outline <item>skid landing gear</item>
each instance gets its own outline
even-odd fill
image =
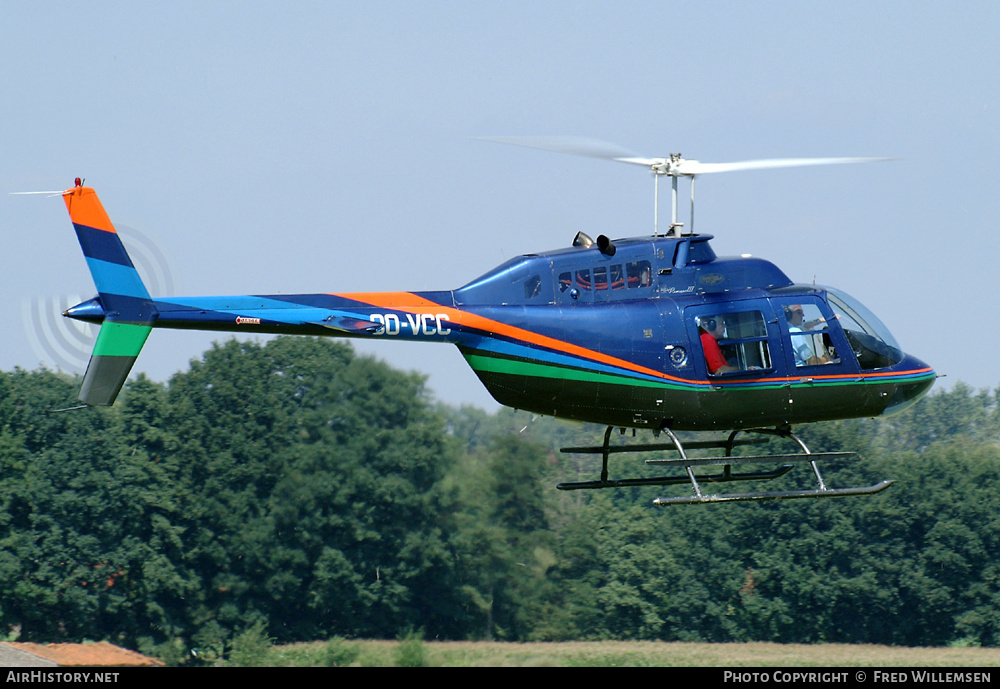
[[[690,484],[695,495],[686,497],[667,497],[654,500],[654,504],[661,505],[778,500],[866,495],[878,493],[892,485],[891,479],[868,487],[833,489],[827,487],[817,465],[817,460],[857,458],[857,453],[845,452],[811,453],[802,440],[787,429],[752,429],[745,432],[793,439],[803,452],[795,454],[777,454],[733,457],[732,452],[735,446],[764,443],[767,439],[735,440],[740,431],[733,431],[726,440],[699,441],[683,444],[670,429],[662,429],[672,442],[621,446],[611,446],[610,441],[613,427],[607,427],[602,446],[561,448],[564,453],[602,454],[602,467],[600,480],[561,483],[556,486],[561,490],[573,490],[662,485]],[[797,462],[809,462],[819,486],[813,490],[704,494],[700,484],[757,480],[772,480],[788,473]],[[683,468],[686,475],[609,479],[608,462],[611,453],[676,451],[680,457],[673,459],[648,459],[645,464]],[[725,448],[725,457],[687,458],[686,449]],[[777,469],[734,473],[733,467],[748,464],[778,464]],[[720,473],[695,476],[695,467],[722,466]]]

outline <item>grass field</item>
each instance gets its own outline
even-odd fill
[[[1000,648],[910,648],[864,645],[821,644],[817,645],[788,645],[764,643],[727,644],[636,642],[498,643],[484,642],[359,641],[337,640],[329,642],[273,646],[263,664],[274,666],[370,666],[493,667],[724,667],[936,667],[947,668],[1000,666]]]

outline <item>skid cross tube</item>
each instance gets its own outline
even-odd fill
[[[743,430],[733,431],[725,441],[695,441],[687,444],[687,448],[724,448],[724,457],[689,458],[684,444],[670,428],[661,429],[671,442],[665,443],[611,446],[611,435],[614,427],[610,426],[605,431],[603,445],[595,446],[562,448],[562,452],[599,454],[603,457],[600,480],[559,483],[556,487],[561,490],[596,489],[660,485],[664,486],[689,483],[695,495],[686,497],[665,497],[654,500],[654,505],[699,504],[708,503],[758,501],[869,495],[883,491],[894,483],[890,479],[868,487],[832,489],[827,486],[818,467],[818,460],[858,458],[857,453],[848,452],[813,453],[799,437],[786,428],[768,429],[750,429],[744,432],[792,439],[802,451],[796,454],[772,454],[748,456],[731,456],[735,446],[763,443],[766,439],[736,440],[737,435]],[[809,462],[818,485],[816,489],[785,491],[733,493],[706,495],[702,490],[702,484],[754,480],[772,480],[788,473],[797,462]],[[677,452],[680,458],[644,460],[646,464],[683,467],[685,475],[609,479],[608,462],[611,454],[629,452],[636,453],[667,450]],[[733,465],[762,464],[781,464],[774,470],[733,473]],[[723,466],[721,473],[698,476],[694,469],[706,466]]]

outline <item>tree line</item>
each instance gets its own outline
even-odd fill
[[[164,385],[141,376],[131,381],[114,407],[56,411],[75,405],[79,378],[43,370],[0,373],[0,623],[7,638],[48,642],[101,638],[179,663],[212,662],[228,654],[236,637],[254,628],[281,642],[343,638],[395,638],[418,633],[429,639],[746,641],[871,643],[912,646],[1000,643],[1000,414],[996,393],[955,384],[894,417],[818,424],[798,429],[811,450],[858,450],[863,460],[824,466],[824,479],[834,488],[896,478],[896,485],[874,497],[656,508],[651,499],[682,487],[559,492],[555,482],[597,477],[599,458],[559,454],[559,446],[599,444],[605,429],[565,424],[504,409],[494,414],[435,403],[418,374],[400,372],[337,341],[278,337],[265,343],[231,341],[216,345]],[[642,473],[641,461],[614,456],[611,475]],[[793,470],[775,489],[811,478]]]

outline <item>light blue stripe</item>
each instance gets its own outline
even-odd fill
[[[163,302],[206,311],[223,311],[236,310],[245,311],[261,309],[299,309],[310,308],[329,312],[329,310],[312,307],[308,307],[288,301],[269,298],[265,296],[241,295],[226,296],[171,297],[162,300]]]
[[[87,257],[86,260],[93,279],[99,293],[104,294],[111,294],[148,299],[149,295],[138,274],[134,268],[93,258]]]

